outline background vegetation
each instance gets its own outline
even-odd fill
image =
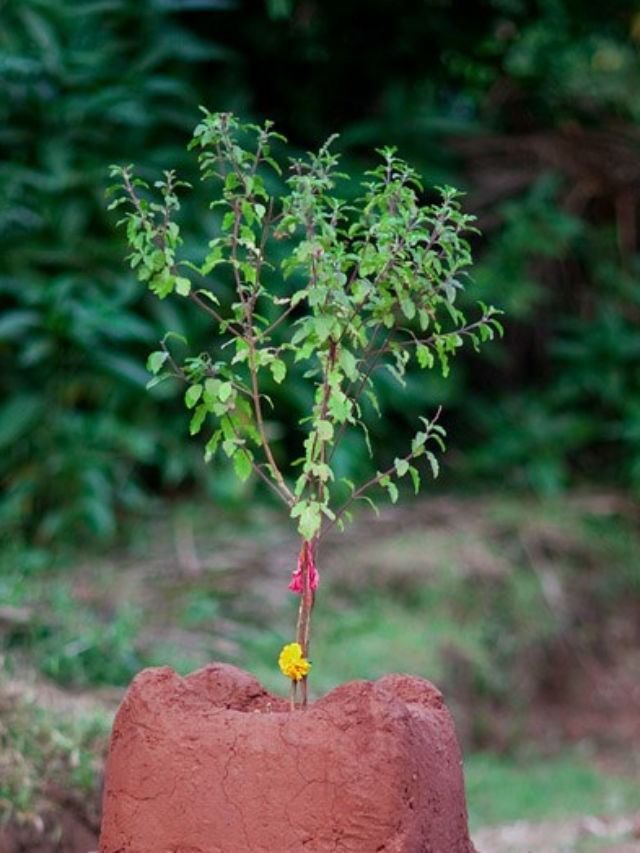
[[[103,197],[108,163],[136,161],[148,169],[182,165],[199,103],[257,118],[271,117],[298,147],[315,146],[337,130],[349,169],[364,170],[375,145],[396,143],[432,184],[446,180],[466,190],[484,234],[477,242],[474,299],[482,296],[507,310],[510,324],[504,345],[487,349],[480,362],[459,365],[449,383],[410,378],[414,406],[400,408],[390,385],[378,436],[391,445],[425,408],[443,400],[455,450],[446,461],[454,484],[496,478],[545,495],[584,482],[640,489],[639,299],[636,213],[640,188],[638,108],[640,17],[631,2],[585,4],[570,0],[482,0],[470,7],[455,0],[411,0],[400,9],[386,0],[370,3],[366,13],[342,2],[211,0],[55,3],[44,0],[4,0],[0,7],[0,305],[0,461],[2,530],[43,543],[79,536],[109,540],[115,535],[121,510],[140,509],[151,496],[199,486],[229,500],[230,483],[218,472],[200,472],[199,453],[185,441],[185,415],[170,401],[171,389],[145,394],[144,357],[167,327],[184,332],[185,319],[171,307],[153,305],[132,280]],[[195,247],[205,245],[209,223],[196,193],[184,212],[184,230]],[[299,390],[293,382],[286,388],[294,421]],[[204,339],[205,329],[189,327],[191,339]],[[279,425],[285,441],[289,424]]]

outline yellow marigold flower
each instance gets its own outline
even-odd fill
[[[296,642],[284,646],[280,654],[278,663],[281,670],[285,676],[295,681],[299,681],[307,675],[311,667],[311,663],[302,656],[302,647]]]

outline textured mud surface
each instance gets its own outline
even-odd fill
[[[451,719],[440,694],[427,680],[405,676],[388,676],[375,682],[356,681],[338,688],[303,711],[290,711],[287,703],[268,694],[251,676],[231,666],[211,665],[183,679],[167,668],[146,670],[135,679],[116,717],[107,769],[100,853],[223,853],[408,853],[474,853],[469,837],[459,750]]]

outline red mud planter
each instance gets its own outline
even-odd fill
[[[387,676],[375,682],[357,681],[341,686],[303,710],[291,711],[287,702],[272,696],[249,674],[228,665],[213,664],[182,679],[169,668],[144,670],[132,683],[116,716],[107,765],[100,853],[382,853],[475,853],[469,837],[460,752],[451,718],[439,691],[423,679],[399,675]]]

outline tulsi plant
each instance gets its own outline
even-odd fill
[[[330,529],[350,521],[356,501],[372,503],[381,488],[395,503],[400,479],[408,477],[417,493],[425,473],[436,478],[445,435],[437,412],[421,421],[405,453],[361,483],[337,475],[336,451],[351,431],[360,433],[374,458],[366,421],[380,412],[376,390],[383,371],[403,387],[409,363],[448,374],[451,360],[467,340],[476,348],[502,331],[496,308],[478,303],[478,316],[470,322],[455,301],[472,260],[467,236],[473,229],[473,217],[461,211],[459,193],[451,187],[437,188],[428,202],[420,176],[388,146],[377,151],[379,162],[358,188],[339,170],[334,136],[316,152],[282,166],[276,155],[285,141],[268,121],[261,126],[242,123],[234,114],[204,112],[189,147],[197,154],[202,180],[213,183],[213,208],[220,211],[219,228],[201,261],[182,259],[178,192],[189,187],[168,170],[152,188],[129,167],[112,166],[111,208],[123,207],[130,262],[138,277],[160,300],[172,297],[190,301],[210,318],[216,338],[215,352],[178,359],[173,345],[177,336],[169,332],[147,361],[153,384],[173,376],[184,382],[192,436],[206,431],[205,459],[221,453],[230,460],[240,480],[257,476],[285,506],[301,538],[300,555],[288,588],[301,596],[295,642],[286,646],[280,657],[281,670],[291,679],[291,705],[306,705],[311,613],[320,575],[316,567],[319,544]],[[299,424],[304,436],[300,458],[284,459],[275,449],[268,425],[274,403],[265,390],[286,382],[289,372],[303,368],[312,403]]]

